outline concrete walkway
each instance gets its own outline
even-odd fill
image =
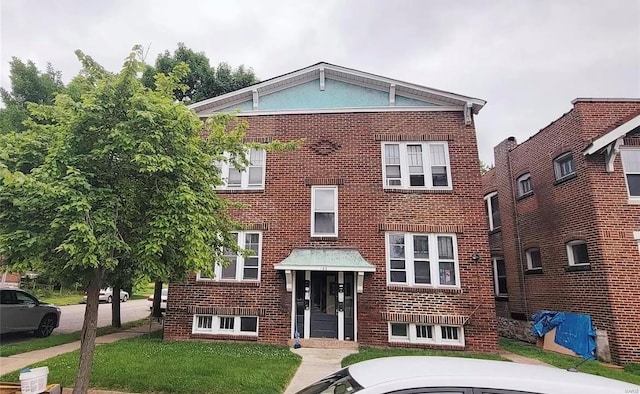
[[[549,364],[536,359],[531,358],[509,352],[503,351],[500,352],[500,356],[512,361],[518,363],[533,365],[538,365],[556,368],[555,366]]]
[[[32,364],[43,361],[58,355],[74,351],[80,348],[80,341],[77,341],[45,349],[28,352],[6,357],[0,357],[0,375],[4,375],[11,372],[22,369]],[[131,338],[143,335],[149,332],[150,326],[147,324],[123,331],[98,337],[96,339],[96,345],[110,343],[123,339]],[[159,329],[162,326],[155,322],[151,327],[152,331]]]
[[[314,382],[342,368],[341,363],[342,359],[348,355],[358,353],[358,350],[341,349],[299,348],[301,349],[291,349],[292,352],[302,356],[302,361],[292,380],[286,390],[284,394],[293,394]]]

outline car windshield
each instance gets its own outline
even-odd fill
[[[349,373],[348,368],[345,368],[331,375],[330,375],[298,392],[297,394],[343,394],[354,393],[361,390],[362,388],[353,378]]]

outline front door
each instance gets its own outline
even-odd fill
[[[338,319],[337,272],[319,272],[313,271],[311,275],[310,337],[331,338],[338,338]]]

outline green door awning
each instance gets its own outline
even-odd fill
[[[294,248],[288,257],[281,262],[274,265],[274,269],[289,271],[299,270],[320,271],[336,271],[359,272],[375,272],[375,266],[366,261],[362,256],[357,249],[349,248]]]

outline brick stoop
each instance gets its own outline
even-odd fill
[[[359,350],[359,343],[352,341],[343,341],[334,339],[324,338],[312,338],[310,339],[299,339],[300,344],[304,348],[334,349],[338,349]],[[295,339],[290,339],[288,343],[290,347],[294,347]]]

